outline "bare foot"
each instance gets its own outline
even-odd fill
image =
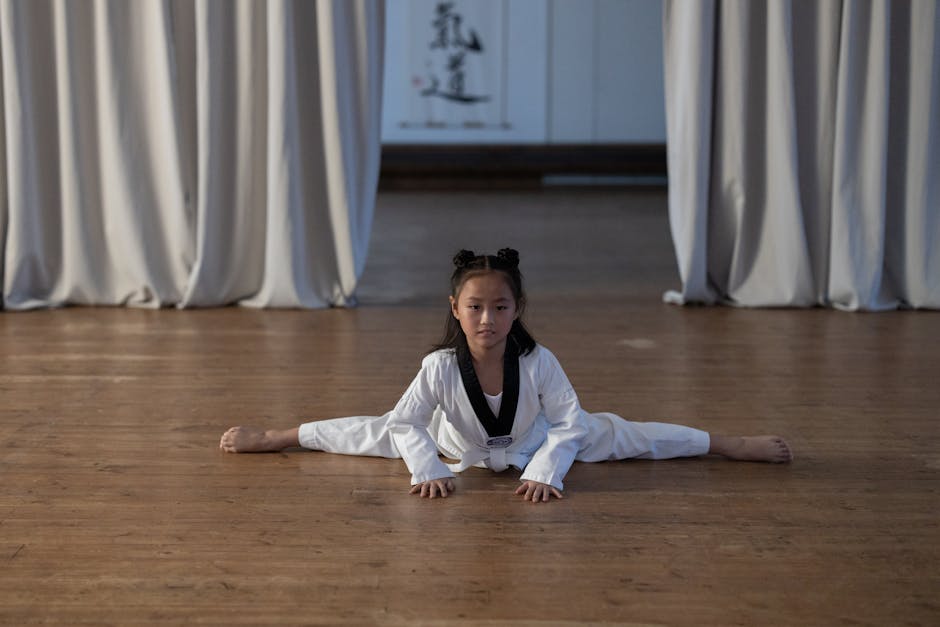
[[[764,436],[748,436],[732,437],[711,435],[712,442],[710,452],[719,454],[734,460],[749,461],[759,461],[777,463],[784,463],[792,461],[793,455],[786,441],[782,437],[772,435]]]
[[[238,426],[228,429],[222,436],[220,442],[220,448],[226,452],[237,453],[260,452],[276,451],[284,447],[277,447],[276,443],[272,441],[267,431],[253,426]]]

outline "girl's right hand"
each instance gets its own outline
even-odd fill
[[[432,499],[439,495],[444,499],[451,493],[455,491],[455,485],[452,478],[443,478],[441,479],[435,479],[427,481],[415,485],[410,489],[410,494],[420,494],[421,497],[427,497]]]

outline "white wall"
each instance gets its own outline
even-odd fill
[[[661,2],[655,0],[551,0],[550,5],[549,78],[547,142],[552,143],[665,143],[665,114],[663,93],[662,12]]]
[[[662,10],[660,0],[451,0],[463,19],[462,29],[476,28],[483,36],[485,54],[497,56],[503,78],[487,88],[498,105],[497,124],[479,122],[470,106],[434,100],[433,107],[416,95],[415,81],[427,72],[428,42],[433,34],[429,19],[439,3],[434,0],[387,0],[387,37],[383,137],[384,143],[514,143],[537,144],[591,143],[665,143],[665,122],[663,96]],[[468,82],[474,73],[467,71]]]

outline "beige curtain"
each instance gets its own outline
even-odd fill
[[[317,307],[351,304],[367,250],[378,175],[384,6],[382,0],[112,0],[0,0],[0,272],[4,308],[19,309],[76,304],[123,304],[148,307],[241,304],[260,307]]]
[[[876,0],[809,2],[785,0],[667,0],[664,11],[670,218],[683,290],[665,295],[670,302],[725,303],[746,306],[831,306],[851,310],[883,310],[901,307],[940,308],[940,18],[936,0]]]

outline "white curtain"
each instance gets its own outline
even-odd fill
[[[790,0],[667,0],[664,11],[670,220],[683,290],[665,295],[670,302],[726,303],[744,306],[829,306],[851,310],[882,310],[903,307],[940,308],[940,13],[936,0],[854,0],[817,2]]]
[[[316,307],[351,304],[367,250],[378,177],[384,6],[382,0],[0,0],[0,275],[4,308],[18,309],[75,304],[124,304],[138,306],[209,306],[237,303],[260,307]]]

